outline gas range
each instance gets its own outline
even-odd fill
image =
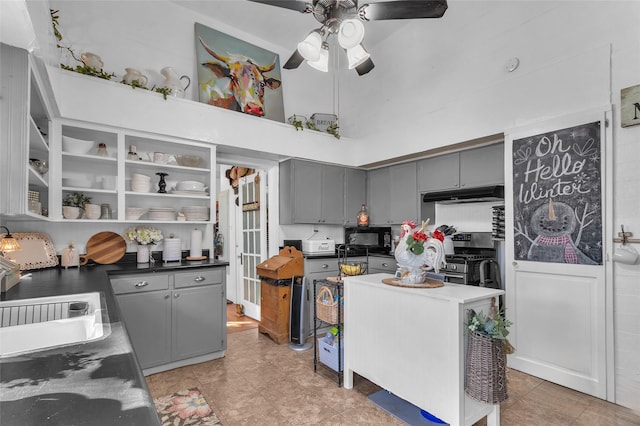
[[[459,233],[453,235],[454,249],[454,254],[446,255],[445,259],[446,265],[439,271],[444,275],[447,282],[469,285],[481,285],[481,281],[491,281],[491,277],[486,277],[481,272],[481,268],[488,263],[495,263],[496,253],[493,242],[491,238],[491,233]]]

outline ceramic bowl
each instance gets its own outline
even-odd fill
[[[200,167],[203,163],[202,158],[198,156],[192,155],[176,155],[175,158],[178,165],[188,167]]]
[[[150,182],[151,178],[151,177],[146,175],[134,173],[131,175],[132,181],[139,181]]]
[[[67,153],[83,155],[87,154],[93,147],[95,143],[94,141],[90,141],[73,138],[66,136],[62,136],[62,141],[63,151]]]
[[[150,184],[137,184],[133,182],[132,181],[131,187],[132,191],[137,192],[141,192],[145,193],[149,192],[151,188]]]
[[[62,177],[62,183],[63,187],[87,188],[92,188],[92,180],[86,178],[78,177]]]
[[[63,215],[65,219],[76,219],[80,217],[81,211],[79,207],[63,206]]]
[[[145,213],[145,209],[138,207],[127,207],[125,211],[125,219],[128,220],[137,220]]]
[[[177,183],[176,188],[177,190],[184,191],[204,191],[205,187],[204,183],[199,182],[195,181],[182,181]]]
[[[84,208],[84,214],[86,219],[95,220],[100,218],[101,214],[101,209],[100,205],[94,204],[86,204]]]

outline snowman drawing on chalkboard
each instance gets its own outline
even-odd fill
[[[597,264],[593,260],[584,254],[578,247],[583,229],[592,222],[585,223],[585,216],[580,223],[580,228],[575,242],[571,237],[579,221],[575,211],[568,205],[561,202],[554,202],[550,199],[548,204],[544,204],[537,208],[532,215],[530,220],[531,228],[537,235],[533,241],[528,235],[523,234],[531,243],[527,256],[527,260],[577,264]]]

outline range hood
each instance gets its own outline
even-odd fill
[[[488,186],[471,188],[464,188],[446,191],[424,193],[422,200],[424,202],[438,202],[451,204],[456,203],[481,202],[484,201],[502,201],[504,198],[504,185],[496,185],[492,186]]]

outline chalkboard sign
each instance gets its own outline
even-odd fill
[[[600,121],[519,139],[513,141],[514,252],[516,260],[580,264],[602,264],[603,255],[602,246],[601,154]]]

